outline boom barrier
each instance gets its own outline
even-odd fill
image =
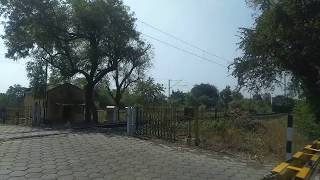
[[[320,139],[318,139],[311,144],[306,146],[300,151],[294,154],[291,159],[281,163],[274,168],[269,175],[265,176],[264,180],[272,180],[270,179],[283,180],[291,179],[300,180],[305,180],[310,179],[314,172],[315,172],[316,168],[320,161],[319,154],[320,156]]]

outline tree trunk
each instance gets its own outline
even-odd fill
[[[98,116],[97,109],[95,105],[94,100],[92,100],[91,110],[92,112],[93,122],[97,124],[98,122]]]
[[[94,111],[92,111],[94,103],[93,102],[93,92],[94,86],[93,84],[88,82],[88,83],[85,88],[85,120],[87,124],[88,122],[88,124],[92,122],[92,112]]]
[[[115,101],[115,106],[117,107],[116,111],[117,110],[116,114],[117,112],[117,117],[116,121],[119,122],[120,116],[119,118],[120,112],[120,102],[122,97],[121,92],[117,91],[116,94],[114,101]]]

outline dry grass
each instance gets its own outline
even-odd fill
[[[265,119],[259,124],[259,128],[255,130],[249,129],[243,129],[234,127],[232,124],[226,124],[225,130],[221,131],[221,129],[218,131],[211,128],[209,124],[202,123],[200,127],[200,135],[201,145],[205,148],[215,150],[213,151],[225,152],[237,155],[247,159],[251,159],[258,160],[262,162],[269,161],[280,161],[284,160],[285,156],[286,134],[286,117],[272,117],[272,119]],[[309,140],[302,135],[297,131],[295,131],[294,134],[293,148],[294,152],[300,149],[306,144],[310,142]]]

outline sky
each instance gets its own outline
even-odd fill
[[[176,90],[189,91],[195,84],[208,83],[215,85],[220,90],[229,85],[233,88],[236,84],[236,80],[230,74],[227,67],[233,59],[241,54],[237,45],[239,41],[238,33],[239,27],[251,27],[253,24],[253,10],[246,6],[245,0],[124,0],[124,4],[129,5],[131,12],[135,13],[137,29],[141,32],[144,39],[152,45],[154,57],[153,60],[153,67],[149,70],[148,75],[154,78],[158,82],[168,88],[168,81],[171,80],[172,89]],[[5,92],[9,86],[16,84],[20,84],[24,86],[28,86],[29,82],[26,76],[25,65],[26,60],[19,60],[17,63],[5,58],[6,48],[2,39],[0,39],[0,79],[0,92]],[[155,30],[154,27],[170,34],[185,42],[193,46],[188,45],[159,31]],[[4,33],[1,26],[0,34]]]

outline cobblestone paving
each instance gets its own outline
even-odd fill
[[[13,179],[64,179],[68,180],[75,179],[103,179],[126,180],[161,180],[159,179],[167,180],[182,179],[180,180],[197,179],[259,179],[270,170],[271,167],[259,166],[255,166],[229,158],[204,154],[178,150],[168,146],[157,144],[147,141],[129,137],[123,136],[98,133],[64,132],[60,131],[60,135],[56,132],[51,135],[33,137],[29,135],[25,138],[6,139],[0,142],[0,180]],[[21,137],[21,133],[26,133],[27,130],[32,131],[35,129],[12,126],[4,126],[0,125],[0,134],[9,133]]]

